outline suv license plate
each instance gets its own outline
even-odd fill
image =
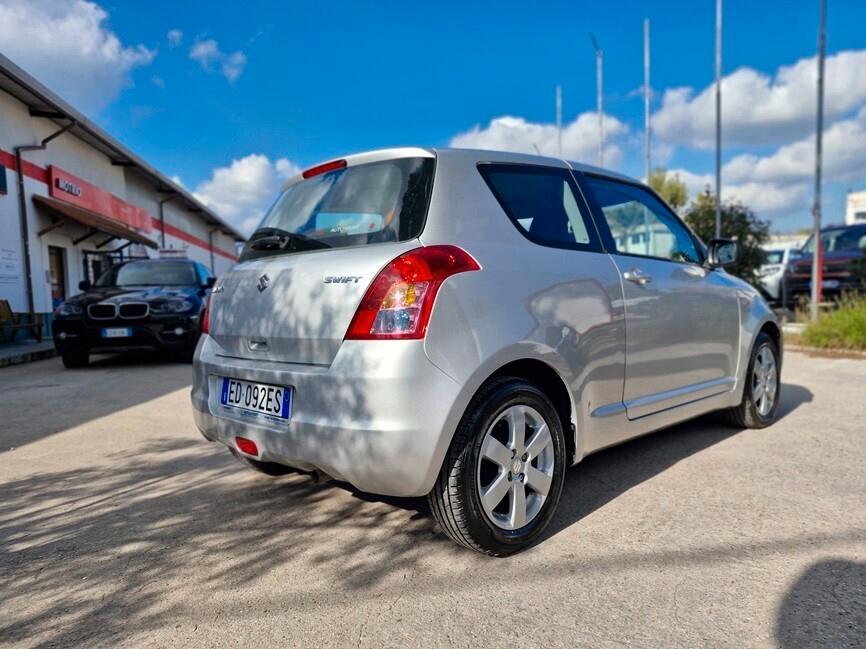
[[[220,404],[225,407],[231,409],[237,408],[244,411],[282,420],[288,420],[291,416],[293,388],[245,381],[227,377],[221,377]]]
[[[132,328],[102,328],[102,338],[117,338],[132,337]]]

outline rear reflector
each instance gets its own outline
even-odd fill
[[[302,172],[302,177],[306,179],[332,171],[346,168],[347,164],[346,160],[340,159],[321,164],[308,169]]]
[[[362,340],[401,339],[421,339],[425,336],[437,292],[444,281],[452,275],[463,272],[480,270],[480,265],[469,253],[454,245],[434,245],[414,249],[394,259],[377,275],[364,296],[347,331],[346,339]]]
[[[252,441],[248,439],[241,437],[235,437],[236,448],[245,454],[258,457],[259,453],[256,444]]]

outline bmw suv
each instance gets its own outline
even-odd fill
[[[733,242],[713,239],[706,247],[649,187],[616,173],[559,159],[485,151],[403,148],[363,153],[317,165],[289,180],[243,251],[240,262],[220,279],[213,291],[195,357],[192,402],[195,420],[205,438],[225,446],[250,467],[272,475],[295,470],[323,473],[375,494],[428,497],[434,517],[445,534],[468,548],[499,556],[514,553],[537,539],[556,511],[567,467],[598,450],[714,410],[724,410],[736,426],[761,428],[773,422],[778,406],[783,341],[775,317],[756,290],[722,270],[737,254]]]
[[[148,260],[127,261],[113,266],[98,278],[94,284],[84,279],[78,286],[83,292],[62,303],[54,312],[53,329],[55,346],[67,369],[87,366],[91,353],[114,353],[146,349],[165,350],[190,360],[200,334],[201,317],[206,296],[215,280],[201,263],[185,260]]]

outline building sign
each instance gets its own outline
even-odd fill
[[[50,196],[115,220],[143,232],[150,232],[152,228],[152,216],[147,210],[127,202],[105,190],[89,183],[53,165],[48,167],[49,177],[49,192]]]
[[[56,177],[55,180],[55,184],[56,188],[77,197],[80,197],[82,193],[81,187],[65,178]]]

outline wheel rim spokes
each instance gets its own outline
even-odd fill
[[[554,444],[548,424],[536,409],[524,405],[515,405],[505,409],[487,430],[482,441],[477,472],[477,487],[483,509],[489,520],[498,527],[507,530],[519,529],[532,521],[539,513],[551,489],[554,465]]]
[[[778,386],[778,375],[774,351],[766,344],[756,354],[752,377],[752,399],[756,409],[762,417],[766,417],[772,409],[775,402]]]

